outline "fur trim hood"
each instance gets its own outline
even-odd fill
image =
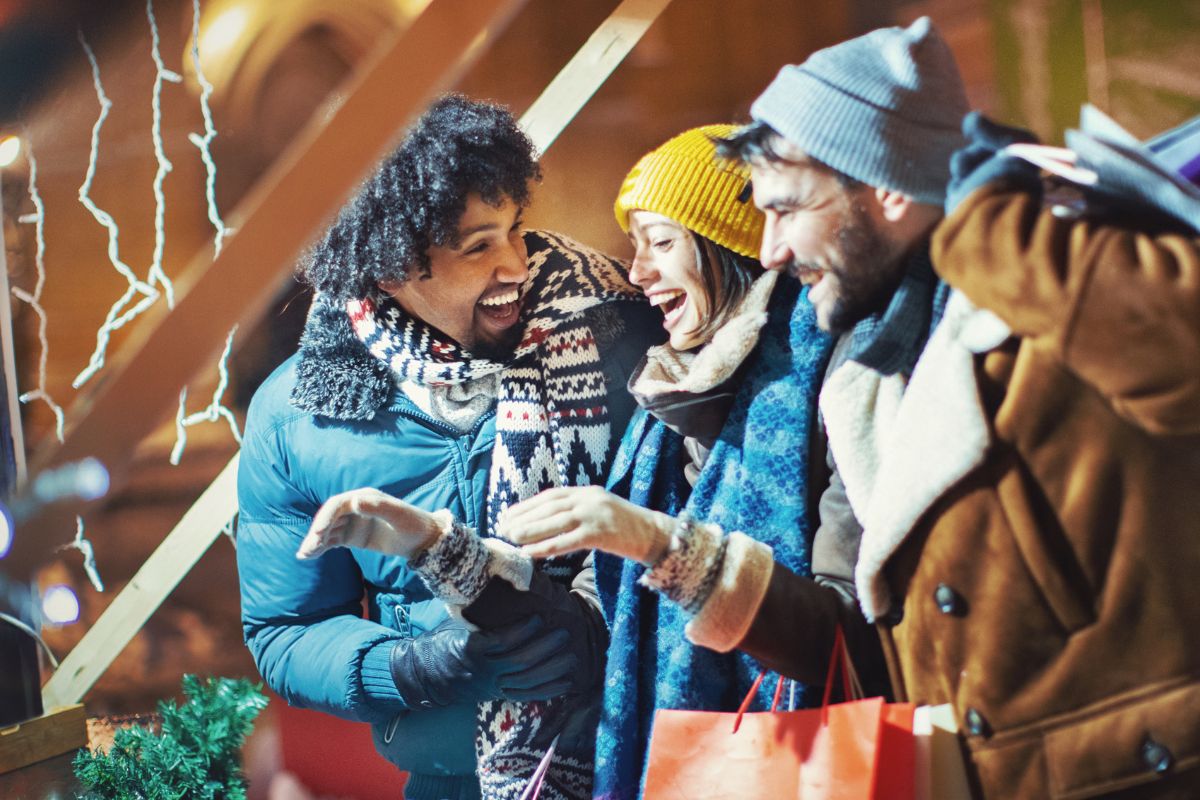
[[[319,293],[314,298],[301,339],[295,385],[290,400],[292,405],[302,411],[341,420],[369,420],[388,401],[395,386],[393,378],[385,364],[371,355],[354,333],[346,310]]]

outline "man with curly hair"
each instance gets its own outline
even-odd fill
[[[490,534],[501,510],[550,487],[601,483],[634,404],[623,386],[646,346],[661,336],[652,314],[617,262],[556,234],[524,230],[521,217],[540,172],[530,142],[503,107],[447,95],[427,110],[306,257],[301,276],[317,291],[298,351],[261,385],[249,409],[239,472],[240,521],[238,554],[245,638],[267,683],[291,703],[372,723],[379,752],[410,774],[405,793],[411,798],[517,797],[553,745],[543,797],[590,797],[595,702],[607,634],[596,600],[590,558],[555,558],[534,564]]]

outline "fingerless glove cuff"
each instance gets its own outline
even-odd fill
[[[418,573],[434,595],[448,604],[465,606],[477,599],[493,575],[503,578],[522,590],[528,589],[533,567],[532,560],[510,544],[497,539],[482,539],[471,529],[449,518],[449,511],[436,512],[446,515],[447,524],[434,544],[410,560],[409,565]]]
[[[696,523],[686,512],[681,514],[665,554],[639,579],[639,583],[666,596],[690,614],[695,614],[704,604],[711,592],[724,555],[727,539],[718,525]]]

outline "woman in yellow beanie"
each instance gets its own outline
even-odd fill
[[[637,250],[628,276],[647,296],[652,306],[662,308],[671,351],[686,352],[709,343],[714,333],[736,315],[753,282],[765,272],[757,259],[765,221],[762,214],[749,200],[749,173],[742,165],[718,161],[711,138],[734,126],[710,125],[682,133],[641,158],[625,179],[614,206],[617,221]],[[753,302],[761,312],[774,279],[767,278],[759,290],[764,302]]]
[[[814,423],[816,399],[830,347],[799,284],[763,270],[757,259],[764,219],[751,202],[748,168],[718,158],[712,138],[728,135],[734,125],[712,125],[683,132],[642,158],[627,176],[615,203],[616,218],[637,250],[628,276],[663,313],[669,343],[651,349],[628,385],[639,405],[613,464],[607,491],[597,487],[552,489],[516,505],[501,516],[497,531],[537,558],[594,547],[599,592],[610,627],[603,713],[597,741],[595,796],[617,798],[640,797],[652,717],[657,708],[734,710],[760,670],[751,658],[732,651],[745,634],[775,563],[807,576],[817,503],[809,498],[809,432]]]

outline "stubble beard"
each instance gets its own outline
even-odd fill
[[[838,289],[828,316],[828,328],[831,333],[840,334],[847,332],[863,319],[886,308],[903,277],[902,260],[894,247],[876,227],[864,206],[854,199],[835,235],[837,260],[828,267],[837,279]]]
[[[502,363],[512,359],[524,333],[524,325],[521,321],[501,333],[494,338],[478,337],[474,345],[470,350],[472,357]]]

